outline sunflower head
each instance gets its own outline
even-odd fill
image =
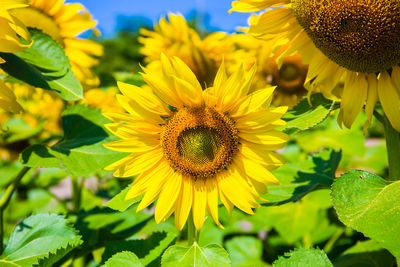
[[[210,34],[202,39],[195,29],[189,27],[188,23],[182,15],[169,14],[168,19],[162,18],[158,24],[154,26],[154,31],[143,29],[140,30],[141,36],[138,41],[144,45],[139,51],[145,56],[145,62],[148,63],[147,68],[154,71],[161,70],[161,52],[170,57],[178,57],[191,69],[204,89],[212,84],[216,73],[224,56],[226,61],[229,61],[229,55],[234,51],[233,42],[226,33],[218,32]]]
[[[90,29],[97,33],[99,32],[95,28],[97,21],[93,20],[87,10],[80,4],[76,4],[64,3],[64,0],[48,0],[44,1],[38,0],[32,0],[30,6],[26,8],[12,10],[12,15],[19,19],[28,28],[33,28],[38,29],[49,35],[63,47],[68,58],[71,64],[72,70],[76,78],[86,87],[92,87],[98,85],[99,80],[90,68],[98,64],[98,59],[94,58],[103,55],[103,49],[101,45],[93,41],[84,39],[76,38],[79,34]]]
[[[378,0],[374,1],[366,0],[351,1],[343,0],[330,0],[326,1],[318,0],[293,0],[293,10],[298,22],[305,30],[314,43],[326,56],[339,65],[356,72],[371,73],[389,69],[400,62],[400,2],[391,0]]]
[[[200,229],[203,224],[206,210],[217,224],[222,227],[218,219],[218,197],[229,211],[235,206],[252,215],[252,209],[261,206],[256,200],[263,200],[258,194],[267,192],[266,184],[273,184],[279,181],[269,172],[283,162],[273,151],[282,147],[288,138],[284,133],[274,130],[285,123],[280,119],[287,108],[269,108],[274,88],[270,87],[248,94],[255,72],[255,67],[246,73],[242,67],[230,76],[226,75],[224,63],[219,69],[211,87],[203,90],[195,75],[185,63],[178,58],[168,58],[163,54],[160,59],[162,71],[154,72],[146,67],[142,75],[149,87],[141,88],[131,85],[119,83],[119,88],[123,94],[116,97],[127,113],[104,113],[113,122],[106,127],[123,140],[105,144],[111,150],[130,152],[128,156],[106,168],[114,171],[114,176],[123,177],[138,175],[125,198],[135,198],[145,194],[137,210],[143,209],[158,199],[155,212],[156,222],[164,221],[174,212],[177,229],[182,229],[188,217],[189,212],[192,211],[196,228]]]
[[[1,2],[0,11],[0,52],[12,53],[21,51],[31,46],[31,38],[29,33],[25,26],[19,19],[12,15],[12,10],[19,10],[22,8],[26,9],[29,5],[28,1],[18,0],[10,0]],[[5,62],[0,56],[0,63]],[[21,37],[26,41],[25,43],[21,42]]]

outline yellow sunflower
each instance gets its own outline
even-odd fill
[[[304,85],[307,75],[308,66],[303,64],[302,56],[296,54],[284,57],[279,63],[278,59],[286,47],[280,47],[277,51],[273,51],[271,45],[267,42],[258,40],[251,36],[243,34],[234,34],[230,37],[234,39],[237,46],[236,52],[231,54],[236,56],[236,66],[240,62],[244,62],[249,69],[252,64],[257,63],[258,67],[255,76],[253,85],[250,91],[256,90],[259,88],[264,88],[269,85],[276,86],[272,103],[277,106],[283,105],[293,107],[308,93]]]
[[[43,131],[40,136],[42,138],[46,138],[52,135],[62,133],[60,117],[61,119],[61,114],[64,108],[64,103],[55,92],[33,87],[29,85],[16,83],[8,83],[9,86],[15,94],[16,98],[22,107],[23,111],[19,114],[12,115],[4,113],[0,114],[0,123],[3,123],[13,118],[20,118],[22,119],[33,128],[39,127],[39,126],[43,127]]]
[[[108,113],[104,115],[114,122],[107,125],[108,129],[123,140],[106,144],[107,148],[117,151],[130,152],[128,156],[108,166],[106,170],[114,170],[115,177],[128,177],[137,175],[125,198],[130,199],[145,194],[137,209],[138,211],[148,206],[158,198],[155,210],[155,219],[157,223],[164,221],[175,211],[175,222],[177,229],[181,230],[187,220],[189,212],[192,211],[195,227],[201,230],[206,209],[216,224],[222,227],[218,219],[218,197],[230,213],[234,205],[248,214],[253,214],[252,209],[261,206],[256,200],[262,200],[258,193],[267,193],[266,183],[275,184],[279,183],[270,171],[282,164],[281,158],[272,151],[283,147],[289,136],[274,129],[285,123],[280,119],[287,107],[269,108],[274,88],[270,87],[248,94],[255,68],[246,74],[242,68],[228,78],[223,63],[219,69],[212,87],[203,90],[194,73],[177,57],[170,59],[162,55],[162,72],[153,72],[144,68],[143,78],[150,87],[146,89],[119,82],[119,88],[123,95],[117,95],[118,102],[129,113]]]
[[[120,91],[115,87],[110,87],[106,89],[99,88],[91,89],[85,92],[84,95],[84,99],[80,103],[87,105],[91,107],[98,108],[102,110],[104,112],[123,112],[123,108],[119,105],[115,97],[116,93]]]
[[[93,41],[76,37],[79,34],[89,29],[93,29],[97,32],[94,28],[97,23],[88,12],[81,4],[65,4],[63,0],[32,0],[29,8],[19,9],[12,10],[12,14],[25,24],[29,28],[36,28],[51,36],[55,40],[64,48],[66,54],[70,61],[75,77],[86,87],[95,86],[99,84],[99,79],[90,68],[98,64],[98,60],[92,56],[102,56],[103,50],[101,45]]]
[[[21,106],[17,103],[16,98],[13,92],[10,88],[6,86],[4,82],[0,78],[0,108],[1,108],[8,112],[15,113],[22,111],[22,110]]]
[[[23,50],[27,48],[31,45],[30,35],[23,23],[14,16],[10,14],[10,10],[18,8],[23,8],[28,6],[27,1],[17,0],[0,0],[0,52],[11,53],[18,52]],[[6,86],[4,82],[0,78],[0,108],[1,108],[9,112],[16,113],[21,111],[21,106],[17,103],[16,98],[14,94],[11,89]],[[26,40],[27,44],[21,43],[21,37]],[[0,56],[0,64],[5,62]]]
[[[341,100],[341,108],[338,120],[339,124],[350,128],[355,119],[364,106],[368,119],[366,123],[366,128],[370,125],[375,104],[379,99],[386,115],[394,128],[400,132],[400,57],[400,1],[378,0],[374,1],[364,0],[355,1],[335,0],[243,0],[233,1],[231,11],[250,12],[269,9],[258,17],[252,17],[250,21],[251,26],[248,32],[258,38],[268,40],[278,44],[287,43],[288,47],[281,57],[295,53],[301,54],[306,64],[309,64],[308,78],[315,85],[321,85],[322,92],[329,96],[339,83],[344,84]]]
[[[22,22],[17,18],[9,13],[13,9],[22,8],[28,6],[28,1],[18,0],[0,0],[0,52],[11,53],[18,52],[23,50],[27,48],[31,45],[30,35],[28,31]],[[27,41],[27,45],[22,43],[21,42],[20,36]],[[0,63],[4,63],[4,61],[0,56]]]
[[[160,57],[162,52],[169,57],[176,56],[186,63],[195,74],[203,87],[211,85],[224,56],[226,61],[230,60],[225,56],[230,54],[234,49],[232,41],[227,34],[220,32],[211,34],[202,39],[194,29],[190,28],[185,18],[181,15],[169,14],[168,19],[162,18],[158,24],[154,26],[154,31],[143,29],[139,30],[142,36],[137,40],[144,45],[139,51],[146,57],[144,61],[148,64],[147,68],[155,71],[161,69]]]

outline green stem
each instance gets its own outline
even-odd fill
[[[384,124],[383,122],[384,127],[388,157],[389,173],[389,180],[395,181],[396,180],[400,180],[400,133],[395,130],[390,123],[387,117],[385,115],[384,118]]]
[[[30,169],[30,167],[24,167],[17,175],[13,180],[12,182],[6,189],[3,196],[0,201],[0,256],[3,252],[4,248],[3,240],[4,236],[4,211],[7,207],[10,201],[13,194],[19,183],[24,176]]]
[[[333,246],[340,237],[344,232],[345,230],[343,228],[339,228],[331,237],[326,244],[323,249],[326,253],[329,253],[333,247]]]
[[[196,230],[194,224],[192,212],[190,212],[189,215],[187,223],[188,237],[188,245],[191,246],[192,246],[195,241],[199,241],[198,240],[196,233]]]
[[[83,184],[83,179],[78,177],[73,177],[72,180],[73,194],[72,198],[73,204],[73,211],[74,213],[78,213],[80,209],[81,203],[82,188]]]

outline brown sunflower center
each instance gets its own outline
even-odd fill
[[[396,0],[292,0],[293,4],[294,13],[299,23],[305,30],[314,43],[327,57],[341,66],[353,71],[367,73],[371,73],[389,69],[400,62],[400,1]]]
[[[282,65],[278,70],[278,66],[274,67],[272,84],[276,85],[278,87],[277,90],[285,92],[289,94],[302,94],[306,92],[303,86],[307,75],[308,67],[303,64],[301,56],[297,55],[289,56],[283,59]]]
[[[33,28],[41,30],[50,36],[62,46],[64,46],[64,40],[61,35],[59,26],[53,18],[44,13],[40,10],[33,7],[27,8],[20,8],[11,10],[12,15],[16,16],[27,28]]]
[[[185,108],[180,110],[171,117],[167,122],[161,135],[161,142],[163,149],[164,155],[174,169],[182,174],[196,178],[206,178],[212,176],[226,168],[231,162],[238,149],[238,132],[234,125],[234,122],[228,115],[219,113],[215,109],[207,107],[202,107],[198,108]]]

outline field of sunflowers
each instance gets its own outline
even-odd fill
[[[11,267],[45,266],[80,267],[88,266],[245,267],[273,266],[278,267],[396,267],[400,261],[400,0],[226,0],[231,7],[224,14],[247,13],[249,19],[238,25],[234,33],[210,30],[202,26],[202,20],[184,17],[178,10],[167,10],[152,26],[144,23],[120,29],[112,36],[102,36],[95,18],[83,4],[60,0],[0,0],[0,266]]]

